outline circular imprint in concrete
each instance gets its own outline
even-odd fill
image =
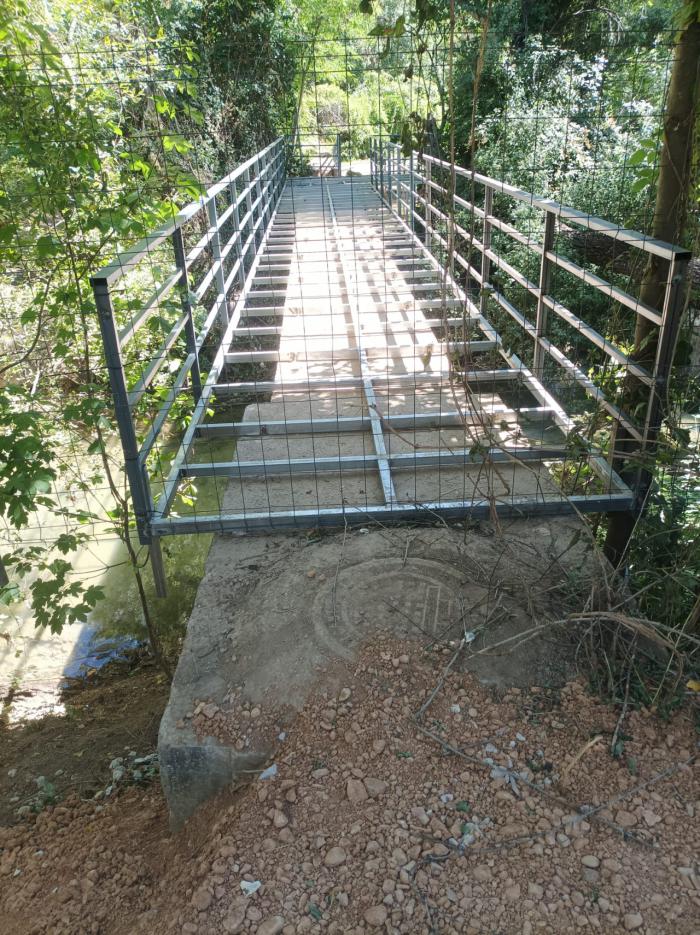
[[[375,633],[388,630],[400,637],[426,638],[430,639],[461,635],[464,623],[467,629],[473,629],[484,621],[488,607],[488,588],[464,580],[464,574],[447,564],[427,559],[411,558],[404,564],[401,559],[379,559],[358,563],[341,569],[336,584],[330,580],[317,596],[312,609],[313,624],[318,639],[336,654],[350,658],[354,647]]]

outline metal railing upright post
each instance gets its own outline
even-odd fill
[[[126,472],[132,497],[134,514],[139,541],[148,546],[152,538],[149,526],[154,507],[145,467],[139,463],[139,447],[131,409],[118,332],[109,286],[105,279],[94,276],[91,280],[102,335],[105,357],[117,424],[124,455]]]
[[[385,189],[384,178],[384,145],[383,140],[380,135],[379,142],[379,190],[381,195],[384,196]]]
[[[410,215],[409,220],[411,231],[415,234],[415,219],[416,197],[416,180],[414,154],[412,149],[409,158],[409,195],[408,202],[409,206],[408,210]]]
[[[655,444],[664,419],[664,402],[671,372],[678,333],[685,306],[685,292],[687,273],[690,260],[690,254],[680,253],[670,260],[660,327],[647,409],[642,439],[643,451]]]
[[[190,371],[195,404],[200,400],[202,385],[199,358],[199,351],[189,291],[189,281],[184,240],[181,227],[176,227],[171,236],[174,250],[176,266],[180,273],[179,280],[182,310],[186,318],[184,329],[187,353],[193,355],[193,363]]]
[[[387,198],[390,209],[393,206],[392,183],[392,145],[390,141],[387,144]]]
[[[230,197],[232,206],[232,221],[234,229],[235,246],[238,263],[237,278],[241,289],[245,286],[246,273],[242,243],[242,233],[240,223],[240,214],[238,202],[238,195],[236,182],[234,178],[229,184]]]
[[[262,193],[260,159],[256,157],[254,162],[255,174],[255,197],[257,205],[254,211],[253,222],[257,222],[263,215]],[[255,232],[254,237],[255,251],[257,254],[257,249],[264,233],[263,226],[261,223]],[[257,212],[257,217],[254,216]]]
[[[223,267],[218,217],[215,196],[212,196],[207,202],[206,207],[209,225],[212,232],[211,240],[213,261],[216,266],[215,279],[218,291],[217,299],[220,304],[219,317],[222,328],[226,327],[229,321],[228,306],[226,294],[225,277]]]
[[[254,227],[253,208],[253,203],[251,193],[251,176],[250,169],[248,166],[243,173],[243,177],[245,188],[245,198],[247,222],[242,227],[241,235],[245,242],[247,238],[246,231],[246,224],[248,227],[248,231],[252,233]],[[253,260],[248,260],[248,251],[252,248],[254,256],[256,249],[255,240],[251,236],[251,242],[248,247],[244,250],[244,259],[245,273],[247,273]]]
[[[395,143],[394,150],[395,159],[394,164],[394,177],[396,189],[396,210],[400,219],[402,219],[402,207],[401,184],[402,164],[400,147]]]
[[[483,248],[481,267],[481,274],[482,280],[480,294],[480,314],[486,317],[488,300],[488,295],[490,288],[490,270],[491,262],[487,252],[491,249],[491,233],[492,229],[490,221],[488,219],[493,211],[493,190],[488,184],[485,188],[484,203],[483,242]]]
[[[545,224],[543,238],[543,246],[540,269],[536,315],[536,333],[533,351],[533,372],[537,379],[542,381],[543,377],[546,353],[540,339],[546,336],[548,321],[548,308],[545,302],[545,297],[549,291],[551,278],[551,264],[547,255],[553,248],[555,235],[556,217],[553,212],[547,211],[545,217]]]
[[[424,165],[425,169],[424,173],[425,177],[425,206],[426,225],[424,241],[426,247],[432,254],[432,186],[432,166],[429,159],[424,159]]]

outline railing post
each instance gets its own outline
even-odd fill
[[[191,304],[189,296],[189,285],[186,256],[182,231],[181,227],[176,227],[172,235],[176,266],[180,272],[179,282],[181,291],[181,305],[186,318],[184,330],[186,342],[186,349],[189,354],[193,354],[194,358],[191,370],[192,386],[195,403],[199,401],[201,394],[201,375],[199,361],[199,352]]]
[[[403,166],[402,165],[402,154],[400,145],[395,145],[395,159],[394,172],[396,184],[396,208],[399,218],[403,220],[402,209],[401,179]]]
[[[425,247],[432,253],[432,165],[429,159],[424,159],[425,175],[425,204],[426,226],[424,239]]]
[[[212,234],[211,240],[213,260],[217,267],[215,278],[219,294],[217,299],[220,303],[219,316],[222,328],[226,328],[229,321],[228,306],[226,294],[225,279],[223,267],[221,245],[219,233],[218,215],[216,205],[215,196],[212,196],[207,202],[206,206],[208,219]]]
[[[249,231],[252,233],[254,227],[254,223],[251,190],[251,178],[250,169],[249,167],[244,170],[243,177],[245,188],[245,194],[246,214],[248,218]],[[253,255],[255,252],[255,243],[253,237],[248,249],[253,248]],[[245,224],[241,233],[243,238],[246,239]],[[247,250],[245,252],[245,264],[248,265]]]
[[[111,392],[114,401],[115,415],[125,459],[125,468],[131,493],[138,537],[142,544],[148,544],[152,541],[149,526],[154,506],[145,470],[139,463],[139,447],[129,401],[129,397],[117,328],[108,282],[104,279],[94,277],[91,281],[99,319]]]
[[[414,153],[412,149],[409,158],[409,186],[408,201],[409,221],[411,230],[415,235],[415,205],[416,207],[415,190],[416,183],[415,170]]]
[[[487,309],[491,261],[487,254],[491,247],[491,223],[487,220],[493,210],[493,189],[489,186],[485,186],[484,205],[483,240],[483,248],[481,267],[481,275],[482,279],[480,295],[480,315],[486,316]]]
[[[385,188],[384,183],[384,143],[382,138],[380,136],[379,141],[379,190],[381,195],[384,196],[384,192]]]
[[[267,229],[272,211],[272,202],[275,192],[275,175],[270,173],[272,162],[268,153],[265,157],[265,162],[261,171],[264,173],[264,182],[261,183],[261,192],[265,190],[262,214],[263,219],[262,232]]]
[[[387,142],[387,183],[388,203],[391,208],[393,205],[392,180],[392,146],[391,142]]]
[[[340,134],[336,134],[336,141],[335,146],[336,154],[336,170],[337,176],[339,179],[342,175],[341,145],[341,139]]]
[[[235,244],[237,257],[239,264],[237,275],[240,288],[244,289],[246,278],[246,271],[242,246],[242,239],[243,235],[240,224],[240,213],[238,203],[238,193],[235,179],[229,183],[231,202],[233,207],[232,218],[235,235]]]
[[[671,371],[678,332],[685,307],[685,290],[687,271],[690,259],[690,254],[680,253],[670,261],[660,328],[653,371],[653,382],[651,386],[644,428],[642,445],[644,451],[655,443],[663,422],[663,404]]]
[[[260,160],[257,156],[254,163],[256,173],[255,182],[255,189],[257,205],[257,220],[262,218],[264,209],[262,202],[262,189],[260,171]],[[255,247],[256,252],[263,235],[264,235],[263,225],[259,225],[254,237]]]
[[[543,249],[540,267],[539,286],[536,314],[536,335],[533,354],[533,374],[541,382],[543,378],[546,354],[540,339],[546,335],[548,323],[548,308],[544,300],[550,288],[551,272],[551,263],[546,254],[551,251],[554,245],[556,218],[554,213],[546,211],[543,241]]]

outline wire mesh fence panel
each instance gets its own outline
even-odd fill
[[[484,60],[474,35],[290,37],[284,49],[290,68],[284,113],[243,152],[221,153],[206,81],[201,82],[196,44],[164,52],[157,44],[7,55],[2,65],[17,104],[32,102],[39,143],[57,147],[55,177],[36,183],[26,165],[13,170],[12,253],[3,274],[6,351],[21,361],[22,405],[64,424],[44,518],[18,535],[8,523],[6,539],[54,543],[62,530],[132,537],[131,511],[140,546],[149,548],[163,588],[159,543],[164,535],[558,512],[628,511],[645,495],[668,403],[667,389],[684,307],[688,252],[640,233],[650,226],[661,117],[674,50],[672,33],[660,29],[649,40],[630,31],[590,56],[511,44],[502,59]],[[661,267],[662,293],[655,305],[644,299],[641,285],[651,257]],[[635,325],[641,316],[653,327],[652,354],[635,355]],[[58,191],[27,230],[19,216],[45,196],[44,184]],[[484,70],[494,81],[455,89],[453,76]],[[60,314],[60,326],[41,329],[45,297]],[[77,118],[99,131],[93,147],[83,148]],[[614,448],[619,427],[628,433],[624,460]],[[44,260],[44,277],[21,271]],[[18,304],[30,311],[18,332]],[[508,78],[513,81],[507,96],[497,89]]]

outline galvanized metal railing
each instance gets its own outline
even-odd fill
[[[423,243],[434,255],[447,252],[449,224],[463,245],[461,250],[455,245],[447,262],[461,269],[463,281],[479,288],[478,305],[465,290],[465,304],[474,313],[484,315],[488,301],[497,303],[533,342],[531,377],[543,389],[545,358],[549,357],[639,444],[639,461],[654,448],[662,424],[664,399],[684,306],[685,281],[691,254],[681,247],[669,244],[473,171],[455,165],[428,154],[405,153],[397,143],[373,140],[371,146],[371,180],[388,204],[412,231],[422,234]],[[661,258],[668,263],[663,303],[656,309],[554,249],[556,225],[561,222],[603,235],[625,248]],[[552,293],[552,269],[559,268],[631,312],[645,317],[658,328],[654,366],[650,371],[563,304]],[[548,336],[552,312],[647,388],[644,418],[639,420],[625,410]],[[494,198],[497,194],[542,212],[541,236],[527,235],[494,213]],[[492,247],[492,232],[498,230],[540,258],[538,282],[531,281]],[[534,323],[516,307],[492,281],[494,269],[530,294],[537,303]],[[481,226],[481,238],[455,221],[453,212],[464,211]],[[457,193],[459,179],[469,182],[472,200]],[[513,365],[513,356],[501,347],[500,353]],[[475,204],[477,191],[481,204]]]
[[[235,322],[228,300],[234,289],[244,296],[254,275],[258,250],[273,217],[285,181],[286,145],[281,137],[243,163],[168,221],[91,277],[104,346],[108,374],[140,541],[150,546],[159,591],[165,588],[158,542],[152,535],[150,523],[155,511],[169,508],[178,489],[180,452],[176,453],[156,509],[146,463],[177,399],[187,396],[194,407],[183,445],[189,445],[195,428],[206,411],[214,387],[225,364],[225,354]],[[151,318],[158,314],[173,289],[179,292],[181,313],[155,352],[148,353],[134,383],[129,383],[124,356],[127,347]],[[152,264],[169,242],[172,250],[171,270],[157,282],[148,299],[124,316],[115,309],[114,295],[122,278]],[[157,377],[171,357],[170,352],[184,335],[185,354],[155,415],[145,424],[139,417],[139,404],[151,394]],[[199,355],[216,325],[221,333],[205,380]],[[213,293],[212,305],[205,307],[203,324],[197,326],[193,309]],[[184,232],[197,234],[204,227],[204,231],[188,250]]]

